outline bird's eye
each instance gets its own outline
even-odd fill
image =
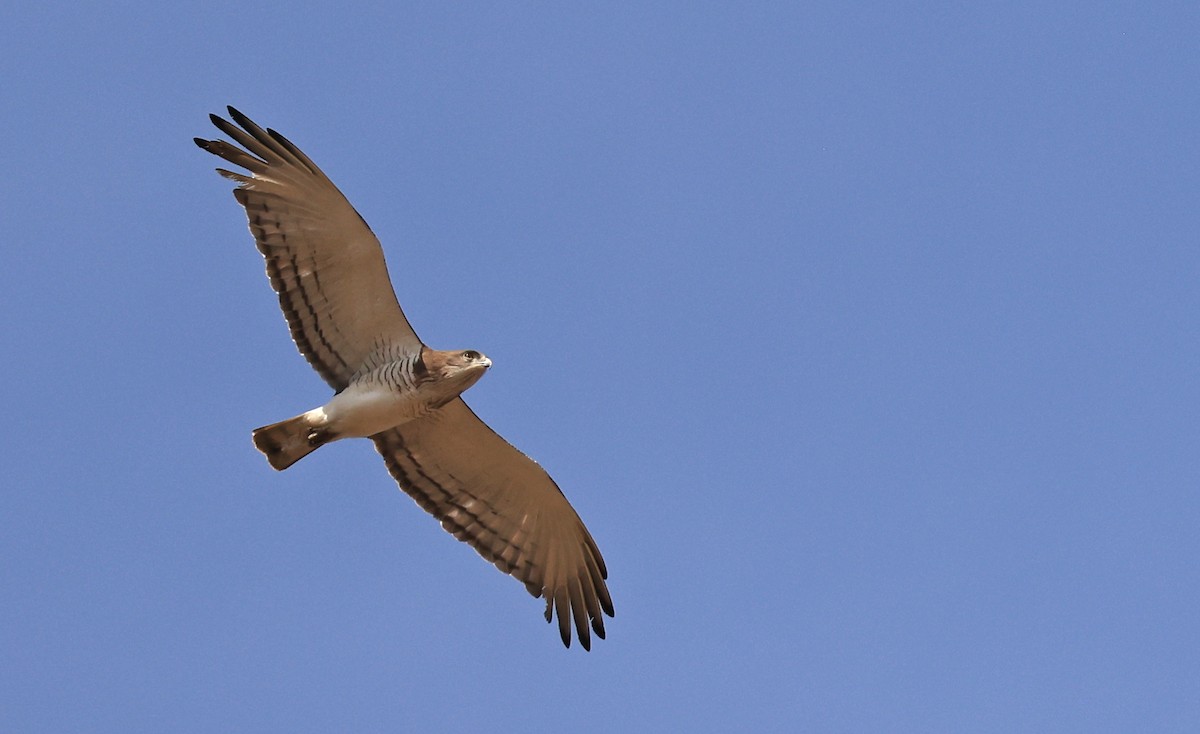
[[[462,354],[463,358],[469,361],[477,360],[480,356],[478,352],[472,350],[468,350]]]

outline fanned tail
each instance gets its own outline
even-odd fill
[[[307,413],[283,421],[258,428],[252,432],[255,447],[264,454],[272,467],[281,472],[334,438],[326,430],[312,425]]]

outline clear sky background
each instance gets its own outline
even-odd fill
[[[0,12],[0,351],[6,424],[0,509],[0,729],[13,732],[646,731],[1195,732],[1200,725],[1200,237],[1200,5],[1180,3],[374,3],[12,4]],[[549,469],[590,527],[607,558],[617,615],[591,653],[564,648],[527,592],[448,535],[395,486],[368,441],[334,444],[280,475],[251,446],[249,429],[323,403],[329,392],[292,346],[239,207],[192,136],[215,136],[205,116],[230,104],[292,138],[330,174],[382,238],[402,305],[431,346],[481,349],[497,363],[467,399],[494,428]]]

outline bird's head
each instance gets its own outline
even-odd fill
[[[440,351],[426,348],[422,350],[421,360],[428,378],[438,387],[438,391],[447,393],[449,397],[453,397],[473,386],[492,364],[491,360],[476,350],[460,350]]]

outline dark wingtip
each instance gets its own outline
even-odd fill
[[[198,137],[194,137],[193,140],[196,145],[202,149],[209,150],[210,141]]]
[[[244,128],[247,127],[249,120],[246,116],[231,105],[227,106],[227,110],[231,117],[240,125]]]
[[[219,127],[221,123],[225,121],[220,117],[214,113],[210,113],[209,116],[210,122]]]

